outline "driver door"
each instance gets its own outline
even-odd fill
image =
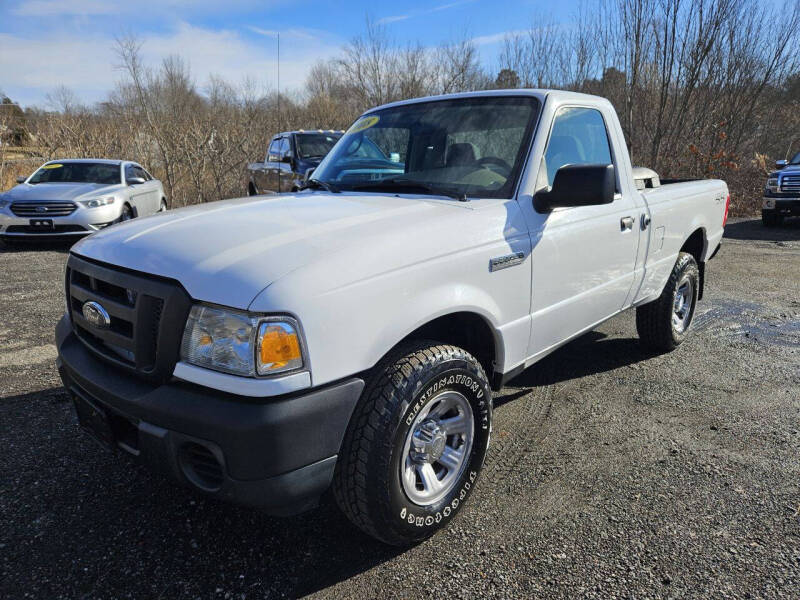
[[[634,280],[634,272],[639,242],[638,211],[632,191],[621,188],[619,163],[615,159],[604,117],[598,109],[585,107],[562,107],[556,114],[539,176],[541,181],[551,185],[556,171],[566,164],[615,164],[617,176],[617,192],[612,203],[590,206],[556,208],[548,213],[536,213],[531,233],[532,251],[532,331],[529,353],[531,357],[545,353],[565,340],[619,312],[625,305]]]
[[[130,164],[125,165],[125,179],[128,186],[128,199],[135,213],[135,216],[144,216],[150,214],[149,203],[150,192],[146,182],[142,184],[134,184],[128,183],[132,178],[141,177],[142,173],[137,173],[136,165]]]

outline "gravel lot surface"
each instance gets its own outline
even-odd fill
[[[613,319],[522,374],[495,397],[495,431],[484,475],[470,501],[450,529],[407,551],[384,547],[353,529],[331,505],[292,519],[278,519],[210,500],[170,484],[123,457],[103,451],[80,431],[54,367],[53,328],[63,309],[62,278],[67,249],[50,247],[0,248],[0,560],[0,598],[244,598],[314,596],[323,598],[439,597],[800,597],[800,221],[767,231],[756,220],[730,223],[721,253],[709,264],[706,294],[688,340],[671,355],[648,356],[638,348],[632,312]]]

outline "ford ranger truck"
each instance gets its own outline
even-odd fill
[[[785,217],[794,216],[800,216],[800,151],[789,160],[780,160],[775,162],[776,170],[770,173],[765,187],[762,208],[762,224],[767,227],[774,227],[780,225]]]
[[[559,91],[517,90],[468,93],[417,99],[380,106],[362,115],[333,147],[300,193],[235,199],[179,209],[100,231],[72,247],[66,266],[66,313],[57,326],[58,367],[83,427],[106,446],[127,453],[185,485],[217,497],[286,515],[310,509],[329,488],[343,513],[362,530],[390,545],[414,544],[446,526],[461,511],[479,480],[492,429],[492,391],[564,344],[626,309],[635,309],[638,334],[648,351],[672,351],[687,337],[703,288],[707,262],[720,246],[729,198],[725,182],[713,180],[672,182],[647,169],[632,168],[616,112],[604,98]],[[364,144],[381,148],[380,155],[360,152]]]

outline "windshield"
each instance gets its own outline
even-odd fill
[[[45,183],[85,183],[108,184],[121,184],[121,175],[119,165],[105,163],[77,162],[61,162],[47,164],[43,166],[30,178],[28,183],[34,184]]]
[[[524,160],[540,103],[535,98],[523,96],[455,98],[454,99],[402,105],[368,113],[354,123],[314,172],[312,179],[330,184],[341,190],[380,190],[406,188],[415,192],[436,194],[442,192],[480,197],[509,198],[513,194]]]
[[[332,148],[341,136],[341,133],[333,133],[329,134],[317,133],[308,133],[304,134],[298,134],[296,137],[297,157],[302,158],[323,158]]]

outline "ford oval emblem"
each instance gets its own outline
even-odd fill
[[[92,301],[86,301],[82,307],[82,313],[87,322],[93,326],[100,329],[104,329],[109,327],[112,322],[108,313],[99,303]]]
[[[46,206],[37,206],[35,210],[37,211],[35,212],[43,213],[48,212],[48,207]]]

